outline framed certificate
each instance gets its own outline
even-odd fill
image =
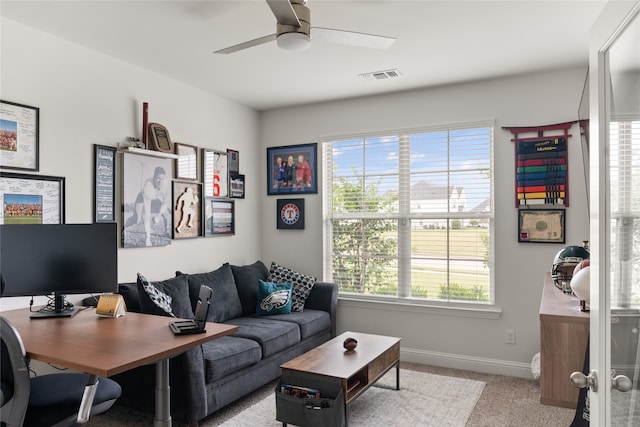
[[[547,243],[565,243],[565,209],[538,210],[526,209],[522,209],[518,211],[519,218],[518,222],[519,226],[518,242]]]

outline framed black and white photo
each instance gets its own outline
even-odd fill
[[[65,224],[65,177],[60,177],[0,172],[0,200],[2,208],[0,220],[1,224]]]
[[[228,197],[228,153],[209,149],[202,149],[203,167],[203,193],[204,197],[219,197],[223,198]]]
[[[173,204],[171,190],[172,168],[173,159],[129,153],[123,153],[123,247],[165,246],[171,243],[173,218],[172,220]]]
[[[518,212],[518,222],[519,226],[518,235],[518,242],[547,243],[565,243],[565,209],[549,209],[545,210],[521,209]]]
[[[0,167],[8,169],[15,169],[33,171],[39,171],[39,108],[6,101],[0,100]]]
[[[277,210],[276,214],[277,218],[277,229],[296,229],[300,230],[305,228],[305,224],[304,199],[277,199]]]
[[[176,160],[176,179],[193,180],[198,180],[198,147],[191,145],[177,142],[174,144],[175,150],[175,154],[179,157]]]
[[[174,180],[172,188],[173,200],[173,238],[178,239],[193,238],[201,236],[203,229],[201,219],[202,212],[201,203],[201,192],[202,184],[194,182]]]
[[[317,144],[313,143],[314,144],[272,147],[267,148],[267,195],[318,193],[317,174]]]
[[[229,191],[229,197],[232,198],[241,198],[241,199],[245,198],[245,176],[241,174],[235,174],[231,173],[229,176],[229,182],[230,186]]]
[[[115,196],[116,168],[116,148],[94,144],[94,222],[116,222]]]
[[[220,200],[216,198],[205,198],[204,219],[205,217],[205,236],[227,235],[231,235],[235,234],[235,216],[234,201],[224,200]]]

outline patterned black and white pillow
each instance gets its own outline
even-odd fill
[[[267,281],[275,283],[285,283],[289,282],[293,284],[292,293],[292,304],[291,309],[292,311],[301,312],[304,310],[304,304],[312,289],[316,281],[316,278],[299,273],[285,267],[283,267],[274,262],[272,262],[269,275]]]
[[[142,274],[138,273],[137,276],[138,283],[143,287],[144,291],[149,298],[154,304],[168,315],[172,317],[175,317],[172,310],[172,303],[173,297],[159,290],[148,281]]]

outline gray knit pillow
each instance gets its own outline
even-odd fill
[[[292,302],[291,311],[303,312],[305,302],[311,291],[316,281],[316,278],[302,274],[272,262],[269,275],[267,281],[275,283],[286,283],[288,282],[293,284],[292,293]]]

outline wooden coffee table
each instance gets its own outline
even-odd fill
[[[281,365],[282,376],[290,377],[299,374],[308,379],[316,376],[340,381],[344,397],[345,417],[345,425],[347,425],[349,404],[362,394],[395,365],[396,369],[396,390],[400,389],[399,361],[400,349],[400,338],[352,332],[346,332],[331,340]],[[358,342],[356,349],[352,351],[346,351],[343,344],[347,337],[355,338]]]

